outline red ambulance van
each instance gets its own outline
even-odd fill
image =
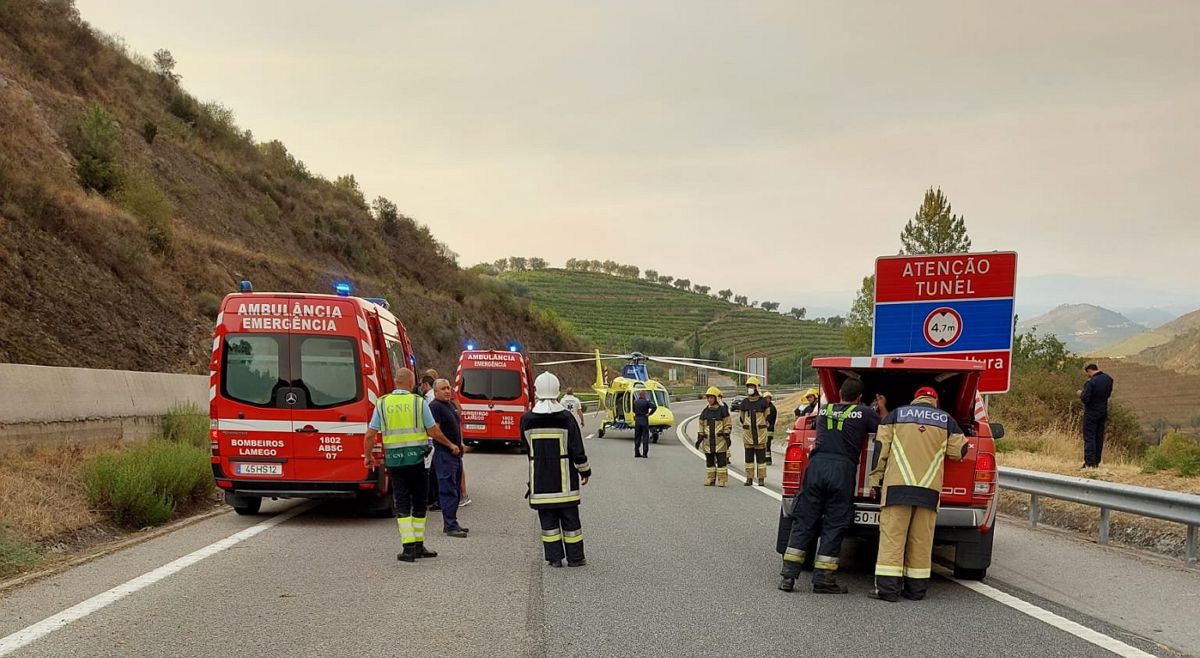
[[[348,284],[338,284],[337,294],[253,293],[248,281],[241,284],[243,292],[226,295],[217,318],[210,369],[210,429],[211,463],[216,484],[239,514],[256,514],[263,498],[355,498],[376,513],[388,513],[391,504],[386,472],[378,463],[383,454],[376,454],[377,465],[369,469],[363,464],[363,438],[378,395],[394,389],[393,373],[415,362],[405,328],[386,307],[386,301],[351,296]]]
[[[456,397],[462,409],[463,437],[466,444],[474,446],[485,445],[520,446],[520,417],[531,408],[534,400],[531,362],[513,345],[508,351],[468,349],[461,353],[454,384]]]

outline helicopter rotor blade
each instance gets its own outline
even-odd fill
[[[679,366],[692,367],[700,369],[711,370],[744,375],[749,376],[757,376],[757,374],[738,370],[700,364],[676,361],[665,359],[658,357],[647,357],[656,362]]]
[[[575,359],[544,362],[539,362],[532,364],[536,366],[548,366],[568,364],[579,363],[591,363],[595,361],[594,356],[593,358]]]
[[[646,358],[657,358],[670,359],[678,361],[699,362],[720,363],[721,361],[717,360],[686,357],[671,357],[654,356]]]
[[[529,354],[567,355],[587,356],[595,358],[595,352],[556,351],[528,351]],[[622,355],[600,353],[602,358],[614,358],[624,356]]]

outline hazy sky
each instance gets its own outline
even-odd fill
[[[1067,285],[1062,301],[1118,306],[1200,302],[1200,1],[958,2],[671,2],[263,1],[76,0],[85,19],[146,55],[163,46],[173,51],[185,86],[203,100],[220,100],[260,139],[280,139],[316,173],[354,173],[368,196],[387,195],[459,253],[464,266],[513,254],[540,255],[559,265],[568,257],[611,258],[789,305],[844,309],[877,255],[897,252],[899,232],[929,186],[940,186],[966,221],[977,250],[1019,250],[1023,297],[1052,297],[1057,275],[1122,277],[1122,286],[1099,280]]]

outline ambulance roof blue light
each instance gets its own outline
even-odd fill
[[[513,342],[508,344],[508,350],[511,352],[518,352],[519,350],[519,346],[517,343]]]
[[[344,282],[340,282],[335,285],[335,289],[336,293],[340,296],[349,296],[351,292],[352,288],[350,284]]]
[[[474,342],[468,342],[466,345],[466,349],[469,351],[473,351],[477,348]]]
[[[242,280],[239,285],[240,292],[246,293],[253,292],[253,288],[252,284],[250,280]]]

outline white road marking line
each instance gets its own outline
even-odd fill
[[[95,596],[21,630],[0,639],[0,656],[5,656],[71,623],[106,607],[148,586],[166,578],[206,558],[226,550],[235,545],[316,507],[317,502],[311,502],[300,505],[173,561]]]
[[[595,436],[595,434],[590,434],[585,438],[588,439],[593,439]]]
[[[1120,656],[1131,658],[1154,658],[1154,655],[1146,652],[1025,601],[981,582],[958,580],[949,575],[942,573],[948,579],[979,594],[992,599],[1027,615]]]
[[[978,581],[966,581],[953,578],[944,569],[937,567],[939,574],[951,581],[1060,630],[1118,655],[1128,658],[1155,658],[1151,654],[1004,592]],[[705,456],[687,440],[684,434],[684,426],[698,418],[699,413],[685,419],[677,428],[677,435],[681,443],[702,460]],[[782,502],[782,494],[755,484],[754,489]],[[729,475],[744,482],[745,477],[731,470]]]

